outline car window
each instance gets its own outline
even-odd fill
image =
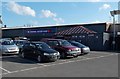
[[[4,41],[0,44],[5,45],[14,45],[14,42],[12,41]]]
[[[19,41],[19,42],[17,43],[21,45],[25,43],[23,41]]]
[[[51,46],[56,46],[60,44],[56,41],[48,41],[48,44]]]
[[[68,41],[64,40],[61,40],[60,43],[60,45],[65,46],[71,46],[71,45]]]
[[[15,44],[20,45],[22,45],[28,42],[26,41],[15,41],[14,40]]]
[[[50,49],[51,47],[45,43],[36,43],[36,46],[39,48],[46,49]]]
[[[35,48],[36,47],[35,44],[30,43],[26,43],[25,42],[24,47],[31,47]]]
[[[30,46],[30,43],[26,43],[25,45],[24,43],[24,47]]]
[[[36,47],[35,44],[30,43],[30,46],[34,48]]]
[[[86,46],[80,43],[75,41],[71,41],[72,44],[80,47],[86,47]]]

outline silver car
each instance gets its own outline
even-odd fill
[[[90,48],[89,47],[82,44],[78,42],[74,41],[69,41],[71,44],[77,47],[81,48],[81,53],[83,54],[90,53]]]
[[[15,45],[13,41],[9,40],[0,40],[0,53],[3,54],[18,54],[19,52],[19,48]]]

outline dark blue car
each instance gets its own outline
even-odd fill
[[[21,50],[20,56],[24,58],[27,57],[37,59],[38,62],[49,61],[55,61],[60,58],[60,56],[59,52],[51,48],[50,46],[43,42],[29,42],[25,44],[24,45]]]

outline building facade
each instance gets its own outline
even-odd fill
[[[112,34],[111,29],[113,29],[109,27],[113,27],[109,25],[111,24],[103,23],[96,23],[92,24],[77,24],[67,25],[51,26],[47,26],[35,27],[19,28],[6,28],[2,29],[3,37],[4,38],[9,38],[22,37],[26,37],[34,41],[39,41],[43,38],[50,38],[65,37],[62,39],[70,39],[79,41],[84,44],[90,47],[92,51],[93,50],[111,50],[112,48],[111,49]],[[57,34],[56,36],[56,33],[62,32],[66,30],[73,29],[79,26],[81,26],[91,31],[93,31],[96,33],[87,33],[83,32],[85,33],[78,32],[74,33],[74,32],[71,34],[68,32],[70,35],[61,35]],[[83,31],[85,31],[84,29]]]

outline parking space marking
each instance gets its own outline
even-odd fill
[[[60,60],[58,61],[63,61],[64,62],[68,60]]]
[[[7,71],[7,73],[4,73],[0,74],[1,75],[5,75],[10,73],[14,73],[26,71],[40,68],[52,66],[64,64],[75,62],[76,62],[80,61],[78,62],[88,60],[101,58],[108,57],[114,55],[118,55],[116,54],[110,54],[108,55],[107,55],[95,57],[90,58],[84,57],[84,59],[76,60],[72,60],[74,61],[69,60],[64,62],[53,64],[45,65],[47,64],[39,64],[37,65],[41,65],[43,66],[29,68],[20,70],[13,71],[9,72],[11,71]]]
[[[39,63],[36,64],[42,66],[47,66],[47,65]]]
[[[107,52],[96,52],[93,51],[89,53],[98,54],[117,54],[119,53]]]
[[[92,57],[88,58],[88,57],[85,59],[79,60],[75,60],[77,61],[81,61],[88,60],[101,58],[108,57],[114,55],[119,55],[117,54],[110,54],[108,55],[100,56],[96,57]]]
[[[10,71],[5,69],[1,67],[0,68],[1,69],[7,72],[8,73],[12,73]]]
[[[16,55],[11,55],[13,56],[0,56],[0,59],[5,58],[17,57],[20,57]]]

